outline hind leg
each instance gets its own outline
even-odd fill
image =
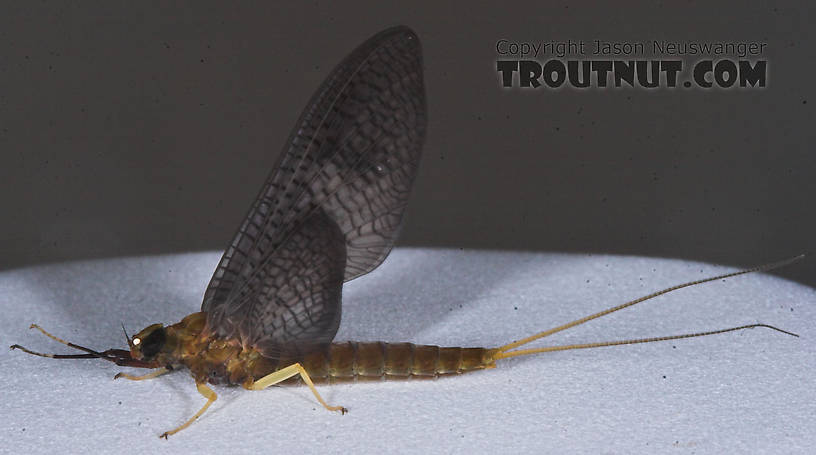
[[[318,402],[328,410],[333,411],[338,411],[342,414],[346,413],[347,409],[341,406],[332,406],[328,405],[318,392],[307,372],[298,362],[268,375],[249,384],[243,386],[250,390],[261,390],[286,380],[294,376],[299,375],[311,390]]]

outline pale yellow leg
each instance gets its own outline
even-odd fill
[[[164,367],[162,367],[147,374],[136,376],[121,372],[116,374],[113,379],[123,378],[135,381],[145,380],[154,378],[171,371]]]
[[[348,413],[347,409],[341,406],[331,406],[326,403],[316,389],[311,379],[305,369],[298,363],[294,364],[272,373],[262,378],[245,387],[250,390],[261,390],[286,380],[294,376],[299,374],[303,380],[311,390],[318,401],[321,404],[328,410],[333,411],[338,411],[342,414]]]
[[[167,439],[169,435],[174,434],[186,428],[205,412],[208,408],[217,398],[217,394],[204,383],[197,383],[197,389],[201,395],[203,395],[208,401],[195,415],[182,425],[170,431],[164,433],[159,437]]]

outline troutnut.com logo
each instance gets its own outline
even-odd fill
[[[761,58],[768,44],[761,42],[711,42],[654,40],[642,42],[624,42],[597,40],[586,42],[582,40],[574,41],[520,42],[500,38],[496,43],[497,60],[496,65],[500,86],[506,88],[517,87],[527,89],[572,87],[577,89],[618,87],[641,88],[677,87],[710,89],[715,88],[762,88],[767,86],[768,62]],[[589,58],[570,58],[574,56],[592,56]]]

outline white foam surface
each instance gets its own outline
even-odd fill
[[[139,372],[99,360],[54,360],[29,356],[20,351],[0,350],[0,429],[1,451],[36,453],[189,453],[669,453],[809,453],[816,445],[816,290],[766,274],[752,274],[682,290],[541,340],[535,346],[678,334],[762,322],[801,334],[798,339],[763,328],[688,340],[552,353],[500,361],[496,369],[435,380],[345,384],[319,387],[326,400],[350,409],[345,416],[322,410],[305,387],[282,387],[252,393],[239,388],[215,387],[220,398],[197,423],[166,441],[156,436],[186,421],[204,402],[185,370],[144,382],[112,381],[117,371]],[[336,340],[397,341],[454,346],[496,346],[672,285],[734,270],[729,267],[666,259],[608,256],[417,249],[398,249],[374,272],[345,285],[343,321]],[[0,345],[20,344],[44,352],[70,353],[69,349],[27,328],[35,322],[62,338],[99,350],[125,347],[120,321],[133,333],[154,322],[173,323],[199,308],[201,296],[221,253],[197,253],[168,256],[112,259],[40,266],[0,272]]]

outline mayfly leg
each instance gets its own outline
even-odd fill
[[[19,349],[29,354],[43,357],[60,359],[95,358],[108,358],[105,354],[66,341],[52,334],[45,330],[37,324],[31,324],[29,328],[32,329],[36,329],[51,339],[67,346],[87,353],[88,354],[74,355],[48,354],[32,351],[20,345],[15,344],[10,347],[12,349]]]
[[[330,411],[339,411],[342,415],[349,411],[343,406],[332,406],[327,404],[315,387],[314,384],[306,370],[298,362],[270,374],[245,386],[248,390],[261,390],[279,383],[299,374],[302,379],[311,390],[318,402]]]
[[[199,393],[207,399],[207,401],[204,405],[198,412],[182,425],[172,430],[165,432],[158,437],[168,439],[168,437],[186,428],[202,415],[217,398],[217,394],[204,383],[197,383],[196,385]]]
[[[138,381],[152,379],[169,372],[171,370],[165,367],[162,367],[147,374],[136,376],[121,372],[116,374],[113,379],[115,380],[121,378],[123,378],[134,381]]]
[[[36,324],[31,324],[29,328],[32,329],[36,329],[45,335],[53,340],[70,347],[76,349],[87,352],[91,354],[100,354],[95,351],[83,347],[66,341],[50,333],[38,325]]]
[[[18,349],[28,354],[43,357],[57,359],[88,359],[105,358],[98,355],[89,353],[85,354],[72,354],[68,355],[62,354],[52,354],[36,352],[29,349],[23,346],[18,344],[10,345],[10,349],[13,350]]]
[[[157,366],[152,363],[132,358],[130,351],[118,349],[110,349],[100,352],[72,343],[66,341],[48,332],[36,324],[31,324],[30,329],[36,329],[53,340],[72,348],[78,350],[85,352],[85,354],[50,354],[33,351],[18,344],[10,346],[10,350],[18,349],[29,354],[54,359],[93,359],[97,358],[107,360],[121,366],[128,366],[140,368],[156,368]]]
[[[277,384],[299,374],[304,381],[309,387],[318,401],[328,410],[346,413],[347,409],[341,406],[331,406],[326,403],[324,399],[320,396],[307,372],[298,362],[287,367],[269,374],[258,380],[244,385],[247,390],[261,390],[273,385]],[[202,415],[217,398],[217,394],[213,391],[204,383],[197,383],[197,389],[201,395],[207,398],[207,402],[198,412],[182,425],[170,431],[164,433],[159,437],[167,439],[170,436],[186,428]],[[145,377],[137,377],[137,379],[148,379]],[[162,373],[153,375],[157,376]]]
[[[667,293],[684,288],[704,283],[754,272],[767,271],[782,267],[804,258],[804,253],[788,259],[751,268],[676,285],[599,312],[516,341],[492,350],[492,356],[494,360],[532,354],[564,350],[593,348],[607,346],[644,343],[705,336],[752,328],[761,327],[769,328],[786,334],[799,337],[795,334],[766,324],[752,324],[718,330],[678,335],[612,341],[516,350],[515,349],[531,342],[579,325]]]
[[[66,345],[71,347],[75,347],[75,345],[64,340],[51,334],[38,325],[36,324],[31,324],[29,328],[32,329],[36,329],[48,337],[58,342]]]

